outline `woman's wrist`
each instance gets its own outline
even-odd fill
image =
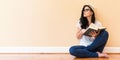
[[[86,29],[82,29],[82,31],[81,29],[82,33],[85,33]]]

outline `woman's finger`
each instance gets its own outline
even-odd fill
[[[96,31],[93,31],[94,34],[96,34]]]

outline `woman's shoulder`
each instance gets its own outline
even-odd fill
[[[77,22],[77,27],[81,29],[81,24],[79,19]]]
[[[98,20],[95,20],[95,23],[101,24],[102,23]]]
[[[102,26],[102,23],[98,20],[96,20],[95,23],[95,25],[100,26]]]

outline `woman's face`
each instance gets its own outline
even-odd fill
[[[85,17],[89,17],[92,16],[93,12],[91,11],[89,7],[85,7],[83,13],[84,18]]]

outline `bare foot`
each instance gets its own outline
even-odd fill
[[[98,53],[98,57],[104,58],[108,58],[108,54],[104,53],[96,52]]]

